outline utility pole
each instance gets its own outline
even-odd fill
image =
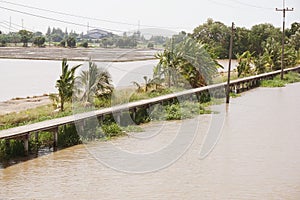
[[[23,19],[21,20],[22,24],[22,30],[24,30],[24,20]]]
[[[283,20],[282,41],[282,48],[281,63],[281,80],[283,80],[284,72],[284,53],[285,37],[285,21],[286,11],[293,11],[294,9],[285,8],[285,0],[283,0],[283,8],[281,9],[276,8],[276,11],[282,11],[283,13]]]
[[[11,22],[11,17],[10,15],[9,28],[9,33],[11,33],[11,25],[12,27]]]
[[[231,65],[232,54],[233,44],[233,40],[235,28],[234,22],[232,22],[231,31],[230,44],[229,55],[229,59],[228,74],[227,86],[226,91],[226,101],[227,105],[229,103],[230,95],[230,81]]]

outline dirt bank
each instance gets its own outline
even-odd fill
[[[51,101],[48,96],[39,96],[35,97],[23,98],[18,98],[10,100],[4,102],[0,102],[0,115],[2,115],[14,112],[18,112],[29,109],[44,105],[50,104],[51,102]]]

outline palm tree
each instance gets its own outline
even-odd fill
[[[205,48],[205,46],[189,37],[187,37],[170,49],[166,48],[163,53],[158,53],[155,57],[159,59],[159,62],[155,69],[154,74],[157,77],[161,78],[162,75],[168,82],[168,86],[170,87],[172,81],[174,85],[177,85],[177,81],[181,81],[179,75],[186,81],[188,81],[189,85],[194,88],[204,86],[211,82],[213,75],[217,74],[217,69],[220,65],[210,57]]]
[[[177,52],[177,53],[172,49],[170,49],[166,48],[163,53],[159,53],[154,56],[158,59],[159,59],[159,62],[155,70],[156,70],[155,75],[159,77],[163,77],[162,76],[167,80],[168,87],[170,88],[172,84],[175,85],[177,84],[178,72],[178,70],[177,69],[180,64],[182,58],[181,53]]]
[[[102,68],[98,68],[96,64],[91,61],[89,61],[89,69],[85,71],[82,71],[80,75],[77,79],[76,83],[78,90],[78,98],[85,103],[89,103],[89,104],[93,103],[94,98],[96,97],[100,98],[102,97],[106,97],[111,94],[113,90],[113,86],[111,83],[111,76],[108,71]]]
[[[180,67],[181,73],[186,79],[193,88],[198,87],[204,86],[212,82],[212,78],[217,72],[218,67],[220,66],[209,54],[206,50],[204,45],[200,43],[189,37],[186,37],[177,47],[177,51],[182,52],[183,61],[184,61]]]
[[[147,77],[148,76],[144,76],[143,78],[145,82],[144,83],[144,87],[143,89],[142,85],[135,81],[132,81],[132,82],[137,88],[137,92],[148,92],[150,87],[155,86],[155,91],[161,84],[161,79],[160,79],[156,77],[152,79]]]
[[[64,106],[65,102],[71,100],[72,94],[73,94],[73,90],[75,79],[75,72],[77,68],[81,66],[82,65],[77,65],[73,67],[69,70],[69,66],[67,63],[67,59],[64,58],[62,62],[62,73],[56,83],[56,88],[58,88],[60,100],[60,110],[63,111],[64,111]]]

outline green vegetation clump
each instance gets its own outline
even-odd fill
[[[233,92],[231,92],[230,95],[230,97],[235,98],[242,96],[239,94],[237,94]]]
[[[261,81],[260,86],[263,87],[285,87],[286,84],[294,83],[296,82],[300,82],[300,74],[295,72],[290,72],[286,74],[285,73],[283,81],[280,79],[280,75],[277,75],[274,79],[270,80],[265,80]]]
[[[204,105],[197,102],[193,102],[185,101],[184,102],[167,105],[161,106],[163,105],[160,105],[154,106],[149,115],[150,119],[153,120],[179,120],[191,118],[201,114],[210,114],[211,112],[212,111],[206,109]]]
[[[82,143],[81,139],[77,132],[76,127],[74,124],[72,125],[66,125],[62,127],[59,131],[58,136],[58,147],[63,148],[64,148],[76,145]]]
[[[124,133],[120,126],[116,123],[111,123],[109,124],[103,124],[101,127],[102,130],[106,137],[107,136],[109,138],[123,135]]]
[[[22,156],[24,155],[24,149],[23,142],[20,140],[11,140],[7,141],[5,140],[0,140],[0,161],[5,160],[7,160],[13,157]]]
[[[287,84],[292,83],[300,82],[300,74],[295,72],[290,72],[286,74],[285,73],[284,80]]]
[[[133,132],[143,132],[144,131],[141,127],[137,126],[136,126],[128,125],[130,126],[122,127],[122,130],[128,133]]]
[[[285,87],[285,81],[276,79],[272,80],[265,80],[261,81],[260,86],[263,87]]]

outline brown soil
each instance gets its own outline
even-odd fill
[[[18,112],[29,109],[44,105],[50,104],[51,102],[51,101],[48,96],[37,96],[39,97],[22,98],[18,98],[10,100],[4,102],[0,102],[0,115],[2,115],[14,112]]]

